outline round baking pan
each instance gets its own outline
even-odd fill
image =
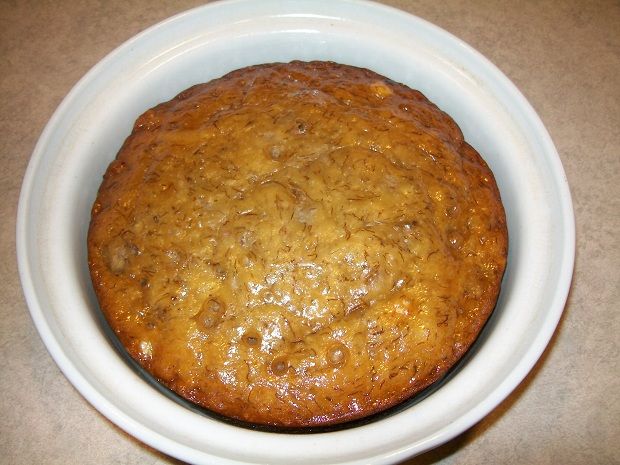
[[[346,464],[391,463],[416,455],[451,439],[484,417],[520,383],[544,350],[560,318],[571,281],[574,257],[574,221],[568,185],[557,152],[543,124],[521,93],[495,66],[465,43],[428,22],[389,7],[358,0],[235,0],[212,3],[171,18],[130,39],[93,68],[67,95],[42,133],[24,178],[17,219],[17,255],[23,290],[34,322],[53,359],[81,394],[114,423],[145,443],[172,456],[193,463],[224,464],[240,463],[301,464],[334,463]],[[353,423],[344,429],[318,431],[313,434],[275,433],[234,424],[201,412],[172,396],[132,367],[111,342],[91,287],[86,256],[86,236],[92,203],[104,171],[117,152],[139,114],[196,83],[204,82],[250,64],[297,60],[329,60],[370,69],[419,90],[456,120],[467,139],[482,155],[494,172],[506,211],[510,240],[508,264],[497,306],[475,346],[458,368],[422,395],[370,421]]]

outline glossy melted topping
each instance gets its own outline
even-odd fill
[[[334,423],[371,414],[406,399],[440,377],[471,344],[495,304],[505,264],[507,242],[504,215],[493,176],[476,152],[464,142],[458,126],[421,94],[366,70],[334,64],[296,62],[247,68],[191,89],[143,114],[106,174],[95,205],[89,236],[89,259],[94,285],[104,313],[129,353],[166,385],[192,401],[225,415],[257,423],[295,426]]]

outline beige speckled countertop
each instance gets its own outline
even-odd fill
[[[571,185],[577,224],[577,257],[573,284],[563,318],[545,354],[519,388],[480,423],[442,447],[411,460],[406,464],[620,464],[620,342],[620,95],[620,5],[619,1],[555,0],[544,1],[480,0],[471,1],[387,0],[388,4],[407,10],[446,29],[478,49],[512,79],[537,110],[555,142]],[[0,282],[4,283],[0,298],[0,464],[164,464],[181,463],[149,448],[120,430],[89,405],[63,376],[47,352],[32,323],[21,292],[15,254],[15,219],[21,180],[37,138],[57,105],[79,78],[111,50],[141,30],[173,14],[203,3],[199,0],[128,1],[68,0],[57,2],[30,0],[1,0],[0,5],[0,167]]]

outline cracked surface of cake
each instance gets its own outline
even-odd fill
[[[94,205],[88,239],[89,265],[93,283],[102,311],[127,352],[167,387],[193,402],[225,416],[259,424],[301,427],[340,423],[367,416],[404,401],[443,376],[472,344],[494,307],[506,263],[507,233],[504,212],[492,173],[477,152],[466,143],[456,123],[418,92],[366,69],[326,62],[291,62],[248,67],[187,90],[141,115],[114,162],[109,166]]]

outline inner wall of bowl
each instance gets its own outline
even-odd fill
[[[492,320],[493,329],[500,328],[501,332],[487,331],[487,338],[501,337],[510,339],[527,332],[523,329],[528,322],[519,321],[518,313],[508,311],[513,294],[532,285],[531,276],[544,277],[543,264],[546,244],[536,243],[537,238],[548,237],[548,225],[553,213],[548,210],[542,181],[531,148],[515,128],[515,122],[494,99],[488,88],[433,50],[420,45],[413,48],[395,41],[382,30],[370,31],[363,37],[341,27],[337,32],[318,19],[312,29],[296,29],[293,17],[287,32],[271,33],[266,23],[245,31],[242,37],[234,28],[216,40],[200,36],[168,50],[150,50],[151,59],[121,70],[105,82],[99,82],[80,118],[89,125],[68,128],[68,136],[52,168],[50,179],[68,179],[62,172],[69,165],[72,173],[70,182],[49,184],[45,198],[65,206],[60,212],[51,205],[43,207],[56,212],[44,220],[56,245],[45,250],[44,269],[52,270],[48,285],[52,292],[53,309],[63,321],[72,321],[60,331],[72,333],[72,350],[81,355],[73,359],[100,389],[113,395],[129,385],[136,406],[146,399],[157,403],[158,409],[146,421],[163,434],[183,443],[238,459],[274,458],[273,443],[262,434],[235,430],[235,440],[224,435],[233,428],[176,409],[158,397],[162,396],[132,376],[108,343],[95,316],[98,311],[88,276],[85,242],[90,209],[103,173],[129,133],[136,117],[151,106],[170,98],[191,85],[217,77],[233,69],[252,64],[277,61],[324,59],[366,67],[421,90],[455,118],[464,130],[466,136],[490,164],[498,181],[508,216],[510,232],[510,259],[499,307]],[[501,343],[492,357],[482,349],[457,377],[432,396],[445,396],[449,405],[453,388],[472,397],[470,401],[453,405],[454,410],[439,418],[427,409],[424,401],[414,407],[417,421],[411,422],[404,412],[389,421],[403,425],[379,446],[376,437],[378,430],[370,424],[355,431],[355,441],[348,432],[333,433],[326,441],[342,454],[358,454],[365,443],[379,451],[421,440],[430,432],[439,430],[460,414],[475,405],[484,394],[480,387],[488,383],[490,391],[503,373],[485,371],[479,364],[500,364],[511,354],[503,353]],[[103,367],[119,374],[126,386],[119,386],[119,381],[92,373],[93,367]],[[463,388],[458,381],[474,371],[481,384]],[[536,289],[527,288],[532,298],[519,296],[519,304],[536,308]],[[161,423],[162,411],[182,420],[171,427]],[[240,436],[251,444],[249,457],[235,445]],[[310,446],[308,441],[297,437],[290,440],[302,449]],[[290,460],[294,451],[280,451],[282,464]],[[206,435],[214,438],[208,449],[198,438]],[[110,348],[109,353],[99,353],[102,344]],[[52,272],[60,269],[69,272],[70,276]],[[528,273],[523,272],[521,263],[528,263]],[[333,458],[327,448],[323,458]]]

